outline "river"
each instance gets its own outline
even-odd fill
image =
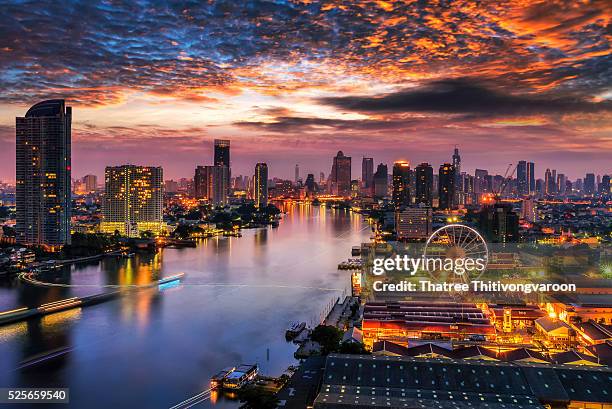
[[[0,387],[70,387],[70,408],[168,408],[206,389],[211,376],[223,368],[244,363],[258,363],[263,374],[278,375],[295,362],[293,355],[297,346],[285,341],[284,332],[290,321],[299,320],[317,323],[328,304],[349,289],[349,272],[337,270],[337,264],[350,256],[350,248],[369,238],[369,229],[360,216],[351,212],[294,204],[287,208],[287,213],[278,228],[244,230],[241,238],[222,237],[203,240],[196,248],[166,249],[153,256],[138,255],[131,259],[109,258],[98,261],[66,267],[58,273],[58,282],[69,283],[70,287],[37,288],[15,281],[0,285],[0,311],[20,306],[33,306],[63,298],[98,293],[108,284],[143,284],[180,272],[186,273],[181,285],[161,290],[142,290],[98,305],[49,315],[43,318],[0,327]],[[17,369],[23,361],[59,348],[67,348],[62,356],[22,369]],[[214,395],[198,407],[235,408],[238,402]]]

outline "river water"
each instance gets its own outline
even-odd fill
[[[97,305],[49,315],[43,318],[0,327],[0,387],[70,387],[70,408],[168,408],[206,389],[211,376],[223,368],[244,363],[258,363],[263,374],[278,375],[295,362],[293,355],[297,346],[285,341],[284,332],[290,321],[298,320],[317,323],[328,305],[349,289],[349,273],[337,270],[337,264],[350,256],[350,248],[369,238],[369,228],[359,215],[346,211],[294,204],[285,209],[287,213],[278,228],[244,230],[241,238],[222,237],[203,240],[196,248],[166,249],[154,256],[138,255],[131,259],[109,258],[86,264],[73,265],[56,274],[56,282],[70,284],[70,287],[37,288],[14,281],[0,285],[0,311],[21,306],[35,306],[55,300],[101,292],[107,284],[143,284],[180,272],[186,274],[180,285],[161,290],[143,290]],[[29,367],[17,369],[25,361],[57,349],[70,352]],[[238,403],[222,396],[214,396],[198,407],[237,407]]]

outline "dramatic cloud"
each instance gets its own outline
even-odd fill
[[[584,153],[572,163],[563,161],[576,172],[583,172],[585,153],[610,149],[612,85],[612,6],[609,0],[503,0],[495,1],[361,0],[185,1],[146,0],[138,2],[100,1],[7,0],[0,7],[0,136],[6,142],[16,116],[23,114],[31,104],[46,98],[65,98],[74,108],[74,126],[75,171],[100,172],[106,159],[98,152],[113,151],[141,162],[153,157],[173,172],[187,174],[209,147],[201,141],[226,136],[251,160],[259,161],[267,150],[281,156],[326,157],[316,164],[326,170],[332,152],[350,146],[367,151],[367,140],[375,140],[378,154],[387,161],[404,147],[415,157],[423,158],[449,146],[484,149],[530,141],[530,155],[550,161],[549,151]],[[13,178],[12,149],[0,152],[0,174]],[[180,165],[155,152],[181,151]],[[506,156],[491,149],[492,161],[507,163]],[[89,161],[76,157],[88,151]],[[599,171],[608,172],[598,158]],[[277,157],[268,157],[273,169]],[[240,172],[252,172],[250,163]],[[558,141],[560,136],[574,142]]]
[[[420,112],[466,113],[478,115],[529,115],[547,113],[585,113],[612,112],[612,101],[594,102],[571,96],[561,97],[542,95],[515,95],[492,90],[479,85],[472,79],[441,81],[434,82],[424,86],[392,93],[380,96],[349,96],[320,98],[320,102],[348,110],[377,113]]]

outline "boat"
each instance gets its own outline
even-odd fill
[[[223,369],[216,374],[212,377],[211,378],[210,385],[211,389],[218,389],[223,387],[224,379],[225,381],[226,377],[236,369],[235,367],[228,367]]]
[[[287,340],[290,340],[296,337],[304,330],[306,326],[306,322],[292,322],[289,327],[286,331],[285,335]]]
[[[241,388],[254,380],[258,373],[258,366],[255,364],[243,364],[240,365],[224,377],[222,387],[225,389],[232,389],[236,390]]]

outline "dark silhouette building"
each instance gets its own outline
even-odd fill
[[[373,183],[374,165],[373,158],[368,158],[364,157],[362,160],[362,185],[364,192],[368,195],[372,194]]]
[[[406,161],[398,161],[393,164],[392,183],[392,202],[396,209],[410,205],[410,175],[411,171],[409,163]]]
[[[268,203],[268,167],[266,163],[257,163],[255,168],[254,183],[254,192],[255,206],[259,208],[266,207]]]
[[[441,165],[439,169],[439,209],[449,210],[454,207],[455,191],[455,173],[454,168],[450,163],[446,163]]]
[[[513,211],[511,206],[503,204],[497,204],[490,206],[485,206],[481,211],[479,215],[479,222],[480,230],[489,241],[496,243],[507,243],[519,241],[519,215]]]
[[[434,177],[433,173],[433,169],[431,165],[427,163],[422,163],[415,168],[416,177],[416,189],[415,195],[416,203],[420,203],[424,204],[428,206],[432,206],[433,192],[433,181]]]
[[[334,195],[345,197],[349,197],[351,194],[351,157],[345,156],[340,150],[334,158],[330,177],[331,179],[331,190]]]
[[[387,196],[388,192],[388,169],[386,164],[379,164],[375,173],[373,177],[373,193],[374,197],[381,198]]]
[[[65,100],[46,100],[36,104],[29,109],[24,117],[16,117],[16,238],[19,243],[55,247],[70,243],[71,187],[71,107],[65,107]]]

